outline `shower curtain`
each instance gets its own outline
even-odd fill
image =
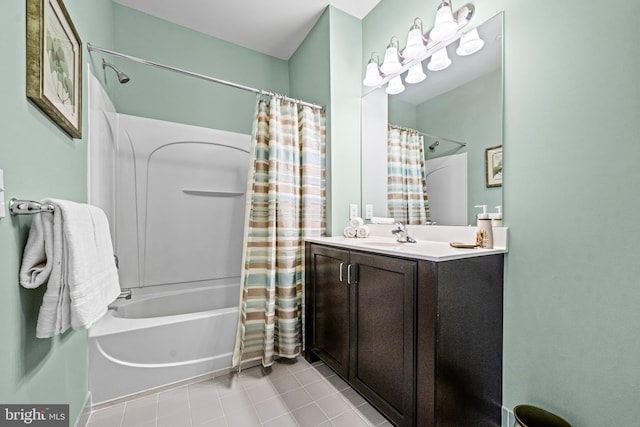
[[[271,365],[276,357],[294,358],[301,352],[302,342],[304,263],[304,238],[324,235],[326,229],[325,210],[325,112],[282,100],[277,97],[266,98],[258,96],[250,158],[245,227],[240,317],[233,359],[233,367],[245,361],[260,360],[265,367]]]
[[[417,131],[393,127],[389,127],[388,134],[388,160],[387,164],[388,170],[388,204],[389,216],[405,224],[425,224],[429,219],[428,201],[427,196],[423,137]]]

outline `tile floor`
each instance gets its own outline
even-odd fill
[[[121,403],[91,413],[87,427],[269,427],[301,427],[314,426],[329,427],[392,426],[389,422],[322,362],[310,364],[301,357],[293,361],[276,362],[268,371],[259,366],[243,370],[239,376],[235,373],[179,387]]]

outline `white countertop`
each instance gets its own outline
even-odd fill
[[[394,256],[435,261],[444,261],[497,254],[507,253],[506,238],[507,230],[504,226],[498,230],[494,230],[495,245],[493,249],[483,249],[479,248],[469,249],[455,248],[450,246],[450,242],[472,243],[475,239],[475,227],[412,226],[408,227],[409,235],[418,241],[414,243],[398,243],[395,237],[388,237],[392,226],[384,226],[377,225],[370,226],[371,236],[367,238],[347,238],[342,236],[307,238],[307,241],[343,248],[364,250]]]

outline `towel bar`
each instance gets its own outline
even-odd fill
[[[52,204],[42,204],[38,202],[27,200],[21,200],[13,198],[10,201],[9,205],[10,215],[28,215],[35,214],[43,212],[54,212],[55,208]]]

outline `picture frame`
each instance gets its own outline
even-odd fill
[[[27,0],[26,27],[26,96],[55,123],[70,136],[78,139],[82,138],[82,43],[62,0]]]
[[[485,170],[486,188],[502,187],[503,177],[502,146],[503,145],[491,147],[485,149]]]

